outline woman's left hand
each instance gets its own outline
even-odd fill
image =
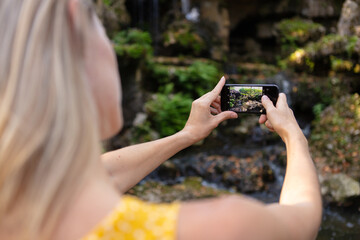
[[[234,112],[230,111],[221,112],[221,100],[219,95],[222,89],[225,84],[225,77],[222,77],[221,79],[214,89],[193,102],[189,118],[182,132],[188,134],[191,140],[195,143],[203,139],[209,135],[213,129],[217,127],[222,121],[229,119],[234,119],[239,116]]]

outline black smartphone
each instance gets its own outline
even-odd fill
[[[261,102],[262,95],[265,95],[269,97],[272,102],[276,105],[279,93],[279,89],[277,85],[273,84],[226,84],[223,88],[221,94],[221,111],[233,111],[239,113],[266,114],[266,112]]]

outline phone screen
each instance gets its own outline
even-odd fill
[[[221,95],[221,106],[223,111],[230,110],[239,113],[246,113],[265,114],[266,112],[262,104],[261,99],[263,95],[266,95],[273,101],[274,105],[276,104],[279,92],[278,87],[275,85],[266,84],[268,85],[254,85],[228,84],[224,86]]]
[[[244,112],[263,113],[265,109],[264,108],[261,102],[261,98],[263,95],[263,87],[253,87],[241,86],[243,87],[235,86],[230,86],[229,89],[229,109],[230,111],[239,112]]]

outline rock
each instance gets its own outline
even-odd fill
[[[138,113],[137,113],[132,125],[135,126],[139,126],[145,123],[147,119],[148,115],[146,113],[140,112]]]
[[[228,9],[220,6],[222,1],[218,0],[202,0],[200,1],[193,1],[198,3],[200,6],[200,19],[203,23],[211,25],[213,30],[211,36],[213,44],[212,48],[211,53],[212,58],[216,60],[223,60],[223,57],[229,50],[230,22],[230,18]]]
[[[125,5],[125,0],[111,0],[107,1],[109,3],[104,3],[105,1],[103,0],[96,0],[96,11],[98,15],[102,21],[106,29],[108,34],[111,36],[118,31],[119,31],[121,26],[126,26],[130,24],[130,17],[128,13],[127,9]]]
[[[356,27],[360,25],[360,1],[356,0],[346,0],[343,6],[340,19],[338,23],[338,33],[342,36],[346,36],[355,35],[356,33]]]
[[[295,45],[301,46],[310,41],[315,41],[319,39],[324,35],[326,31],[325,27],[320,24],[307,19],[295,18],[290,19],[285,19],[276,24],[275,28],[276,32],[276,36],[279,38],[279,42],[283,44],[287,44],[297,46]]]
[[[325,109],[317,118],[313,123],[313,129],[310,141],[310,145],[317,167],[322,175],[330,173],[337,173],[342,172],[355,179],[360,181],[360,130],[360,97],[357,93],[353,95],[347,95],[341,98]]]
[[[244,121],[236,127],[233,130],[234,133],[238,135],[251,135],[252,132],[255,127],[258,126],[258,116],[250,116],[248,117],[247,117],[246,121]]]
[[[243,21],[250,18],[255,16],[259,19],[262,19],[277,16],[303,16],[310,18],[338,17],[341,10],[342,5],[342,1],[336,0],[309,0],[301,1],[281,0],[267,1],[255,0],[251,1],[243,0],[227,0],[226,4],[228,8],[231,22],[231,29],[233,29]]]
[[[170,25],[167,26],[167,30],[163,33],[164,39],[163,44],[167,51],[175,55],[180,53],[185,54],[198,56],[203,54],[207,51],[208,45],[205,41],[203,36],[197,31],[197,29],[193,23],[187,20],[183,19],[173,21]]]
[[[337,0],[315,0],[317,1],[311,0],[304,0],[303,3],[302,9],[301,11],[302,15],[312,18],[318,17],[329,17],[336,16],[338,13],[340,9],[339,2],[341,1]]]
[[[321,185],[321,191],[323,195],[330,196],[331,198],[330,202],[331,201],[335,201],[341,203],[345,202],[348,198],[360,196],[360,186],[359,182],[353,179],[345,174],[341,173],[337,174],[334,174],[323,177],[320,177]]]
[[[181,177],[195,176],[200,177],[209,182],[214,183],[227,188],[234,188],[244,193],[268,189],[268,183],[273,182],[275,179],[274,173],[270,167],[263,158],[263,153],[257,152],[251,157],[240,158],[233,156],[224,156],[216,155],[206,156],[201,154],[196,157],[184,159],[176,159],[172,160],[176,167],[177,171],[174,173],[174,165],[170,165],[169,170],[167,165],[163,165],[148,177],[148,178],[173,183],[174,176]]]
[[[300,48],[295,51],[287,58],[288,66],[292,66],[295,70],[300,71],[327,73],[330,70],[337,70],[338,63],[333,61],[338,59],[344,61],[350,61],[350,66],[345,66],[346,71],[357,73],[360,71],[360,66],[357,61],[353,59],[360,54],[356,51],[356,47],[359,41],[359,38],[355,36],[343,36],[336,34],[330,34],[326,35],[317,41],[308,43],[304,48]],[[349,63],[344,63],[347,65]],[[343,67],[339,69],[344,69]],[[336,67],[333,69],[331,68]]]
[[[249,54],[251,54],[251,56],[255,56],[255,57],[260,55],[261,53],[261,46],[257,41],[252,38],[246,38],[244,43],[244,47],[245,51]]]
[[[187,177],[182,182],[172,185],[167,185],[163,183],[155,181],[147,181],[139,184],[135,186],[135,187],[128,191],[128,194],[134,195],[146,201],[154,202],[158,203],[162,202],[185,201],[195,199],[200,199],[214,197],[231,194],[231,192],[217,188],[203,182],[203,179],[199,177]]]
[[[274,37],[276,33],[275,32],[275,28],[274,23],[268,22],[262,22],[258,24],[257,25],[257,34],[256,34],[258,38],[263,39],[270,38]]]

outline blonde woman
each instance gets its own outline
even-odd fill
[[[174,135],[157,141],[129,147],[105,154],[100,157],[100,140],[108,138],[120,130],[122,125],[122,113],[118,106],[121,95],[116,59],[110,43],[92,8],[90,0],[0,0],[0,239],[172,239],[314,239],[321,220],[321,201],[317,176],[307,146],[307,142],[286,102],[285,96],[281,94],[276,107],[264,96],[263,103],[267,110],[267,116],[262,116],[259,121],[278,133],[286,143],[288,154],[288,166],[280,201],[276,204],[266,205],[251,199],[236,197],[162,205],[148,204],[122,194],[175,153],[206,137],[218,124],[227,119],[237,117],[236,113],[219,111],[219,93],[226,80],[221,80],[213,91],[194,101],[188,122],[182,131]]]

